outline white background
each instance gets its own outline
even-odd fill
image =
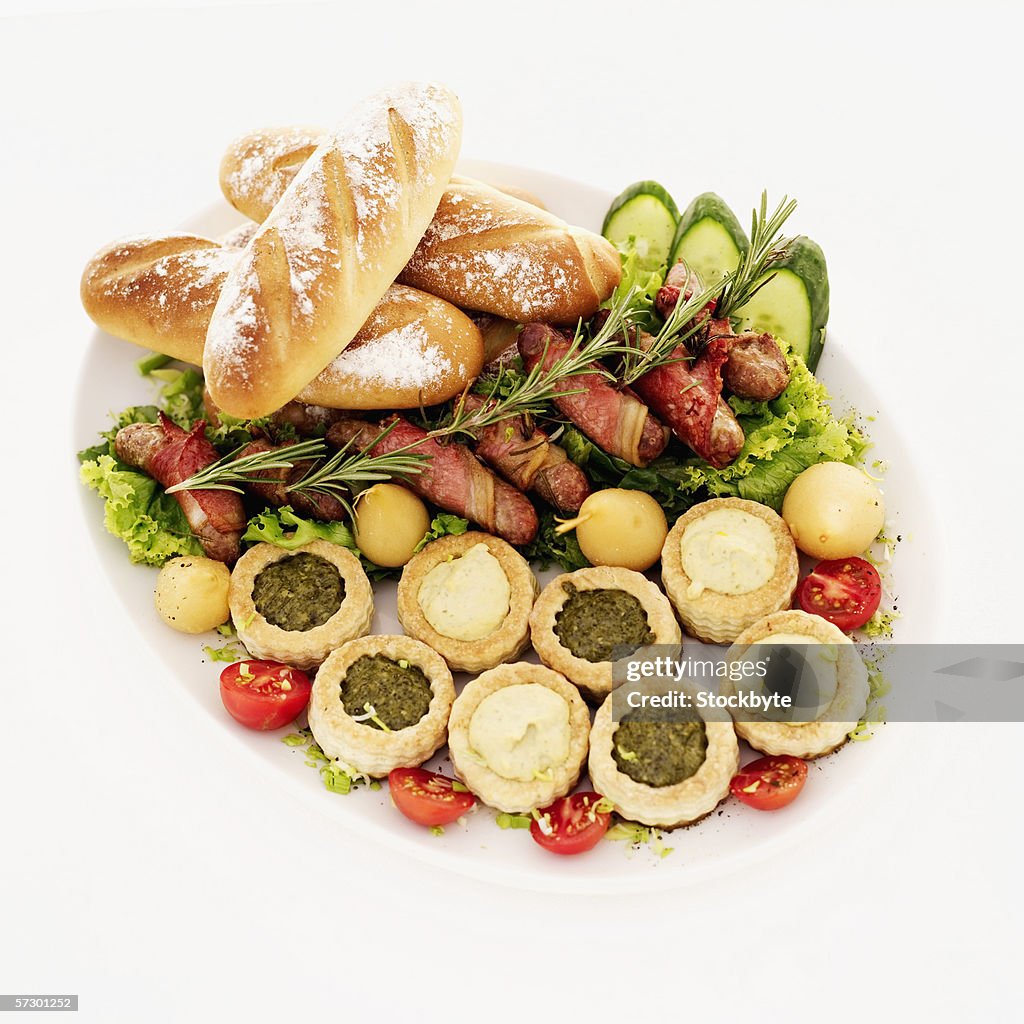
[[[273,799],[280,781],[266,769],[226,758],[220,730],[198,714],[119,612],[79,518],[69,427],[72,394],[90,327],[77,302],[77,278],[90,252],[117,235],[171,228],[217,198],[217,161],[230,137],[264,123],[329,123],[357,97],[397,78],[437,77],[451,84],[465,103],[465,155],[540,167],[614,189],[640,177],[660,179],[681,198],[712,188],[743,210],[763,188],[799,197],[795,226],[814,235],[830,256],[833,324],[900,425],[945,528],[950,602],[934,629],[942,640],[1021,641],[1020,600],[1021,177],[1019,21],[1011,4],[587,4],[434,2],[309,7],[270,6],[59,14],[0,23],[4,299],[2,628],[8,657],[0,706],[0,992],[79,992],[87,1021],[331,1019],[376,1020],[634,1019],[670,1015],[775,1021],[915,1017],[930,1020],[1010,1018],[1020,951],[1019,790],[1021,727],[950,725],[918,731],[921,757],[860,813],[750,874],[657,895],[569,898],[488,887],[354,841],[303,806]]]

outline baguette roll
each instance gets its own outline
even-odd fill
[[[482,369],[484,344],[478,327],[459,310],[440,299],[406,286],[393,285],[385,294],[349,346],[297,395],[299,402],[349,410],[413,408],[440,403],[458,395]],[[208,325],[221,288],[241,252],[197,235],[181,233],[158,237],[139,237],[115,243],[96,254],[84,270],[80,294],[87,313],[103,331],[196,366],[201,364]]]
[[[412,84],[379,93],[360,105],[337,130],[325,138],[302,167],[227,276],[210,321],[203,358],[207,385],[217,405],[232,415],[249,418],[266,415],[291,400],[347,346],[409,258],[432,217],[454,166],[461,136],[461,112],[457,98],[442,85]]]
[[[570,226],[547,211],[533,194],[511,187],[495,187],[461,176],[452,179],[424,236],[399,280],[444,298],[461,308],[493,314],[520,323],[538,320],[564,324],[592,315],[619,283],[622,268],[618,254],[608,241],[590,232]],[[256,220],[263,220],[292,181],[302,160],[307,156],[315,131],[307,128],[276,128],[250,134],[232,144],[222,161],[220,181],[223,192],[233,207]]]
[[[618,253],[606,239],[584,229],[572,227],[550,213],[474,180],[462,178],[445,191],[433,220],[398,280],[430,292],[466,309],[490,313],[520,323],[540,321],[565,325],[593,315],[621,280],[621,262]]]

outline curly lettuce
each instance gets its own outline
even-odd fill
[[[101,453],[94,459],[86,459],[80,467],[80,478],[85,485],[97,491],[105,501],[104,524],[108,531],[125,542],[132,562],[160,566],[171,558],[183,555],[202,555],[202,547],[191,531],[180,507],[175,498],[166,496],[157,482],[145,474],[131,469],[109,454]]]

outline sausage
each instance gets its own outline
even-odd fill
[[[476,437],[474,448],[477,456],[492,466],[513,485],[522,491],[533,490],[562,514],[576,514],[590,492],[590,485],[583,471],[569,460],[565,450],[551,441],[541,429],[525,421],[524,417],[514,416],[485,428]],[[473,410],[483,405],[484,399],[476,395],[466,395],[465,408]]]
[[[189,432],[184,431],[161,413],[158,423],[135,423],[121,428],[115,438],[115,451],[120,461],[144,471],[166,488],[182,482],[218,459],[218,454],[205,436],[205,421],[197,421]],[[192,530],[208,557],[231,564],[238,559],[241,538],[246,521],[241,495],[224,490],[186,490],[174,494]]]
[[[270,504],[278,507],[290,505],[298,515],[325,521],[343,521],[346,517],[346,509],[339,499],[327,493],[307,493],[292,491],[292,486],[304,476],[312,464],[312,460],[302,460],[295,463],[291,469],[266,469],[252,475],[261,477],[261,482],[246,482],[246,489]],[[266,439],[261,438],[251,442],[238,452],[238,458],[263,452],[277,450],[287,452],[288,444],[275,445]]]
[[[292,401],[283,406],[267,418],[269,433],[273,435],[276,429],[284,426],[292,428],[299,437],[314,437],[323,436],[330,424],[347,414],[338,410]],[[203,395],[203,403],[207,422],[214,428],[220,426],[220,411],[209,392],[206,388]],[[253,435],[266,433],[250,422],[247,427]]]
[[[529,499],[482,464],[464,444],[454,442],[443,444],[401,416],[393,415],[379,425],[353,419],[339,420],[329,428],[326,437],[328,443],[340,448],[350,441],[360,449],[381,455],[412,444],[410,453],[427,455],[430,459],[420,473],[411,475],[405,483],[411,490],[445,510],[467,518],[514,545],[527,545],[535,538],[539,525],[537,514]],[[375,443],[383,427],[394,424],[387,436]]]
[[[668,441],[668,432],[632,390],[613,387],[595,365],[595,371],[581,373],[565,379],[557,385],[558,392],[575,392],[556,394],[553,404],[603,450],[636,466],[646,466],[663,451]],[[543,369],[547,370],[569,349],[571,342],[562,334],[546,323],[526,324],[519,336],[518,347],[528,371],[543,361]]]
[[[733,334],[729,319],[711,320],[708,331],[708,337],[724,336],[729,340],[728,358],[722,370],[723,381],[726,388],[739,397],[759,401],[766,401],[778,397],[788,385],[791,373],[786,359],[777,342],[771,334],[750,332],[737,335]]]
[[[728,340],[718,336],[707,343],[700,356],[690,359],[686,345],[679,345],[671,355],[680,361],[667,363],[655,368],[635,382],[635,387],[640,396],[663,418],[677,438],[687,445],[699,456],[716,468],[721,468],[735,460],[744,445],[743,431],[731,410],[721,397],[721,368],[728,357]],[[651,342],[650,335],[642,335],[638,343],[642,346]]]

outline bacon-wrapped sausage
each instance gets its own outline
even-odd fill
[[[143,470],[165,487],[171,487],[187,479],[219,458],[218,454],[205,436],[205,421],[197,421],[189,432],[184,431],[161,413],[158,423],[138,423],[125,426],[116,434],[115,447],[118,458],[126,464]],[[187,490],[174,493],[189,524],[208,557],[232,564],[239,556],[240,539],[246,520],[240,494],[223,490]]]
[[[340,521],[346,518],[346,509],[338,499],[328,494],[295,492],[290,488],[305,475],[311,465],[311,460],[304,460],[295,463],[291,469],[266,469],[253,474],[261,478],[260,482],[247,482],[246,489],[277,508],[289,504],[297,514],[325,521]],[[288,450],[289,444],[274,445],[268,439],[260,438],[246,445],[238,454],[239,458],[263,452]]]
[[[526,545],[535,538],[539,525],[536,511],[526,496],[499,478],[479,461],[465,445],[458,443],[441,444],[420,428],[399,416],[392,416],[379,425],[353,419],[338,420],[327,432],[327,442],[339,448],[351,440],[358,448],[380,455],[411,445],[410,453],[428,455],[429,459],[422,471],[409,477],[407,486],[421,496],[448,511],[467,518],[514,545]],[[386,437],[374,444],[383,427],[394,423]]]
[[[731,410],[721,397],[722,384],[721,369],[728,357],[728,340],[719,337],[710,340],[699,357],[685,362],[689,354],[685,346],[680,344],[671,355],[679,361],[667,363],[655,368],[635,382],[636,392],[668,423],[676,437],[716,468],[721,468],[735,460],[744,444],[743,431]],[[641,334],[639,344],[643,347],[651,342],[650,335]]]
[[[309,437],[322,436],[330,424],[347,414],[338,410],[292,401],[282,407],[268,417],[270,433],[274,435],[274,428],[285,426],[290,427],[301,437]],[[214,428],[220,425],[220,411],[208,390],[204,390],[203,403],[207,422]],[[258,433],[254,426],[249,429],[254,434]]]
[[[526,422],[522,416],[514,416],[485,428],[477,436],[474,446],[475,453],[521,491],[533,490],[562,514],[576,514],[590,492],[590,485],[583,471],[568,459],[568,455],[539,428]],[[466,395],[465,406],[471,410],[478,408],[485,402],[479,395]]]
[[[774,399],[786,389],[790,376],[788,364],[776,340],[768,333],[752,333],[734,334],[729,318],[709,319],[705,337],[723,337],[729,340],[727,358],[721,370],[725,388],[739,397],[760,401]],[[702,290],[701,278],[680,259],[667,273],[664,284],[657,294],[655,302],[657,311],[666,319],[670,316],[679,300],[686,301]],[[713,312],[714,303],[708,303],[708,313]]]
[[[637,466],[646,466],[664,450],[668,440],[668,431],[650,412],[647,406],[629,389],[616,389],[595,366],[595,371],[583,373],[565,379],[556,386],[561,393],[555,397],[555,406],[571,420],[592,440],[605,451]],[[568,350],[571,343],[558,331],[545,323],[527,324],[520,333],[518,344],[526,369],[530,370],[543,360],[543,369],[548,369]]]

